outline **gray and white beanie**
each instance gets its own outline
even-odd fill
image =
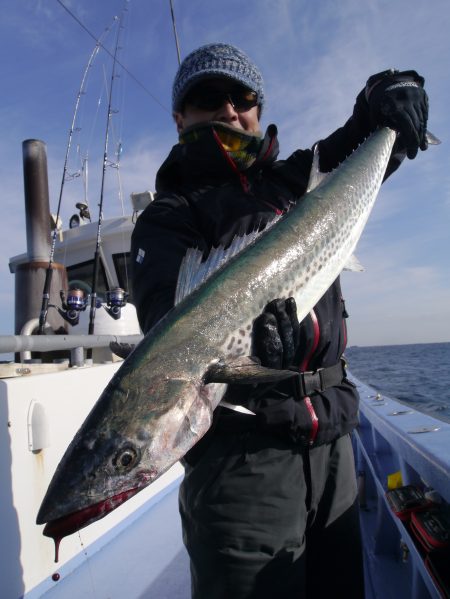
[[[179,112],[182,108],[183,100],[190,89],[201,80],[213,77],[224,77],[246,86],[258,94],[258,105],[262,110],[264,103],[264,95],[262,75],[257,67],[243,51],[236,47],[225,43],[212,43],[201,47],[191,53],[184,59],[179,68],[174,80],[172,94],[172,108],[174,112]]]

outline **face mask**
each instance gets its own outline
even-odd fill
[[[251,166],[256,159],[262,144],[262,135],[260,132],[256,133],[250,133],[220,122],[212,122],[187,129],[180,135],[180,143],[188,143],[197,140],[208,131],[213,129],[223,148],[236,166],[239,171],[245,170]]]

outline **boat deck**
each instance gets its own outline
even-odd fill
[[[385,496],[388,475],[400,471],[405,484],[419,483],[436,490],[446,502],[450,502],[450,424],[436,420],[430,416],[414,411],[387,397],[381,397],[372,389],[356,381],[361,397],[361,425],[355,433],[356,463],[360,487],[361,516],[365,553],[366,581],[366,599],[437,599],[442,596],[425,567],[423,553],[417,546],[406,527],[389,509]],[[48,561],[45,578],[24,592],[26,598],[72,599],[76,596],[92,599],[190,599],[190,583],[188,558],[182,543],[177,501],[182,469],[179,463],[156,482],[153,495],[141,502],[137,508],[115,524],[113,519],[124,506],[109,516],[63,541],[62,552],[66,555],[71,543],[76,541],[82,550],[59,566]],[[89,536],[95,527],[112,522],[112,526],[96,540],[89,542]],[[33,381],[24,380],[8,384],[27,388]],[[33,527],[37,532],[51,555],[51,542],[41,536],[39,530]],[[54,373],[55,381],[70,374]],[[78,376],[91,377],[88,370]],[[128,503],[140,498],[139,494]],[[107,370],[115,368],[112,364]]]
[[[178,514],[178,485],[181,479],[178,475],[172,483],[138,510],[133,516],[132,521],[120,526],[120,532],[116,530],[110,541],[99,547],[94,544],[88,548],[82,558],[76,558],[65,564],[59,569],[55,564],[55,573],[59,574],[59,580],[54,583],[50,578],[26,595],[28,599],[36,599],[43,596],[49,599],[73,599],[76,588],[76,596],[88,599],[122,599],[126,597],[133,599],[190,599],[190,581],[188,557],[181,538],[181,526]]]
[[[361,398],[360,425],[354,435],[356,466],[360,488],[361,522],[364,542],[366,578],[366,599],[437,599],[443,596],[430,575],[425,565],[425,553],[411,534],[407,523],[402,522],[391,510],[386,498],[389,475],[400,472],[404,486],[410,484],[434,491],[446,502],[450,502],[450,424],[417,411],[388,397],[378,394],[371,388],[355,379]]]

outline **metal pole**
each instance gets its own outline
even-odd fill
[[[30,263],[46,259],[51,251],[50,236],[50,219],[49,196],[46,148],[45,143],[39,140],[25,140],[22,145],[23,151],[23,158],[25,205],[27,240],[27,250]],[[39,334],[43,334],[47,317],[53,271],[50,266],[46,272],[39,322]]]
[[[23,152],[23,163],[26,219],[27,249],[29,262],[48,260],[50,249],[50,215],[46,147],[44,141],[30,139],[22,142]]]
[[[170,5],[171,15],[173,27],[175,41],[177,54],[178,64],[181,65],[181,60],[179,42],[176,26],[175,14],[174,11],[173,4],[172,0],[170,0]]]
[[[108,347],[111,342],[116,342],[135,345],[143,339],[143,335],[136,334],[123,336],[117,335],[42,335],[10,335],[0,336],[0,354],[5,353],[14,353],[24,351],[29,351],[44,352],[71,349],[77,347],[93,348],[94,347]]]

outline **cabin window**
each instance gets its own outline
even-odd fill
[[[74,288],[82,289],[86,294],[90,294],[92,290],[94,264],[94,260],[90,260],[85,262],[66,267],[67,271],[69,284],[69,289]],[[108,288],[105,270],[101,260],[99,266],[98,279],[97,296],[103,303],[106,298],[105,294]]]
[[[131,278],[131,271],[130,252],[121,252],[123,253],[113,254],[112,256],[117,276],[118,283],[120,287],[129,293],[128,301],[132,303]]]

